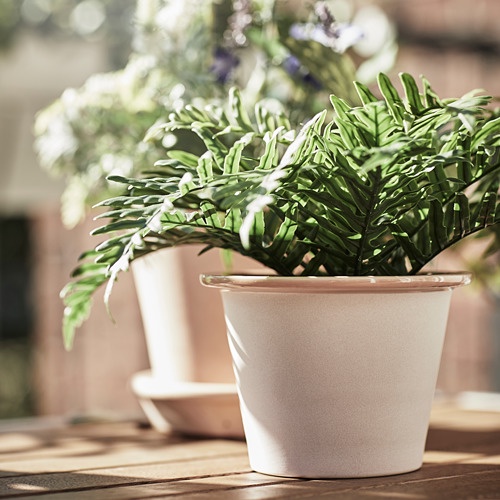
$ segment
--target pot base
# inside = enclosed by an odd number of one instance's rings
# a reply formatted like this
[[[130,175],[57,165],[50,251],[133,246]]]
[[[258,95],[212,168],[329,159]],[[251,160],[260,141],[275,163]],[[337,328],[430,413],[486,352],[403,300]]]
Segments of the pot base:
[[[422,463],[417,467],[398,471],[394,470],[385,473],[383,472],[375,472],[371,474],[367,472],[360,475],[349,474],[339,475],[333,475],[330,473],[323,475],[319,474],[315,471],[312,473],[302,473],[294,474],[289,471],[285,472],[286,473],[280,472],[273,473],[269,471],[262,471],[257,468],[251,467],[254,472],[273,477],[277,477],[295,479],[320,480],[340,480],[357,479],[381,477],[387,477],[408,474],[421,469],[423,464]]]
[[[132,389],[152,426],[161,433],[178,432],[189,435],[207,437],[243,439],[244,435],[236,388],[235,384],[182,382],[166,384],[152,376],[150,371],[136,373],[131,381]]]

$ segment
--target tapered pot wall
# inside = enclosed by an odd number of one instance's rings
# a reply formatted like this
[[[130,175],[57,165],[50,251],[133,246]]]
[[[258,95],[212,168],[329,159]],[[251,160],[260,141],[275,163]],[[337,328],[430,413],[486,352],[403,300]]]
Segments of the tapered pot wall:
[[[228,330],[251,466],[256,471],[272,475],[313,478],[346,478],[396,474],[415,470],[421,466],[430,413],[440,361],[451,294],[450,286],[427,291],[406,289],[401,291],[379,290],[372,285],[366,293],[357,288],[354,292],[332,293],[331,287],[326,293],[319,292],[317,287],[304,294],[293,288],[286,290],[230,288],[222,292]]]
[[[181,247],[166,249],[150,254],[135,261],[132,269],[142,316],[153,377],[167,384],[189,381],[204,382],[234,382],[231,366],[231,360],[225,337],[225,326],[222,305],[217,292],[200,286],[199,277],[201,269],[220,267],[220,260],[216,252],[208,253],[201,258],[196,257],[202,247]]]
[[[189,247],[168,248],[147,255],[135,261],[132,266],[138,299],[142,315],[151,370],[135,374],[132,380],[132,388],[152,425],[160,432],[180,431],[184,433],[212,437],[244,437],[230,354],[227,343],[223,309],[219,293],[201,286],[199,280],[200,269],[221,268],[218,252],[208,252],[199,257],[202,246]]]

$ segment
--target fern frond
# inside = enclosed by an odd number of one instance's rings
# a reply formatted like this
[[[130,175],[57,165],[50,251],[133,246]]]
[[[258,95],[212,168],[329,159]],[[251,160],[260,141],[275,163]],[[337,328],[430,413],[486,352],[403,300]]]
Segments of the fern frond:
[[[232,89],[226,108],[200,108],[190,104],[171,114],[167,123],[155,127],[149,135],[156,138],[179,129],[188,130],[202,140],[201,151],[169,150],[151,173],[143,178],[111,177],[125,186],[128,194],[102,201],[104,225],[94,232],[108,238],[84,257],[63,293],[66,309],[64,324],[67,345],[71,344],[74,331],[87,316],[91,297],[96,289],[107,284],[106,298],[116,278],[136,258],[164,247],[193,244],[230,250],[252,258],[282,275],[391,275],[416,273],[446,248],[486,228],[497,228],[500,221],[500,118],[486,108],[490,98],[472,92],[459,99],[440,99],[424,78],[421,92],[412,76],[401,73],[402,95],[386,75],[378,76],[381,101],[361,83],[354,84],[350,100],[331,97],[335,117],[327,123],[327,109],[313,117],[297,131],[292,129],[287,118],[259,103],[253,111],[245,109],[238,91]],[[316,69],[320,78],[335,78]]]

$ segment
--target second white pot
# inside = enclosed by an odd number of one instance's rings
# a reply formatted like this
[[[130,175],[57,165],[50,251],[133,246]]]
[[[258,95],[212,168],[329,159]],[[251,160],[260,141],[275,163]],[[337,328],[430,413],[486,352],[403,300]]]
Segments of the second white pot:
[[[200,285],[199,276],[201,269],[221,267],[218,252],[208,252],[198,257],[201,246],[185,247],[167,248],[147,255],[135,261],[132,266],[137,294],[142,316],[151,370],[135,374],[132,380],[132,388],[151,424],[160,432],[178,431],[190,434],[212,437],[243,437],[243,431],[230,355],[226,339],[223,309],[219,294]]]
[[[203,276],[202,281],[207,285],[221,288],[251,467],[257,472],[288,477],[329,478],[365,477],[409,472],[421,467],[426,437],[444,337],[452,288],[468,282],[468,275],[442,275],[435,276],[364,278],[291,278],[263,276]]]

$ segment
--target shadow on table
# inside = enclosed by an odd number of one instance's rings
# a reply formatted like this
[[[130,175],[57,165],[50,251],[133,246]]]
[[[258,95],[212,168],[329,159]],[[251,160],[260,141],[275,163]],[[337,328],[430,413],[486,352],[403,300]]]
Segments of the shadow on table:
[[[163,435],[144,425],[140,422],[124,422],[125,423],[82,424],[70,425],[61,428],[33,430],[15,430],[10,432],[0,433],[0,460],[15,459],[16,455],[24,455],[59,448],[68,452],[72,447],[75,453],[71,456],[83,456],[87,453],[86,448],[89,455],[110,454],[115,448],[129,445],[147,449],[154,449],[161,448],[168,444],[173,444],[191,440],[181,435],[173,434]]]
[[[65,500],[121,499],[167,497],[181,497],[201,500],[205,498],[227,499],[318,498],[367,499],[371,498],[411,500],[452,498],[456,500],[478,498],[500,498],[500,430],[459,430],[432,426],[429,430],[426,449],[428,459],[421,470],[402,475],[361,479],[324,480],[296,480],[262,475],[240,469],[231,457],[230,466],[216,472],[213,459],[205,457],[208,466],[200,469],[197,475],[187,469],[193,466],[180,459],[167,460],[161,451],[163,447],[180,443],[187,448],[200,440],[188,440],[180,436],[163,436],[146,428],[138,431],[129,425],[103,426],[101,434],[94,425],[88,429],[84,425],[67,431],[30,433],[12,440],[6,440],[0,450],[0,498],[32,497]],[[57,472],[23,472],[9,470],[9,462],[29,456],[40,462],[43,450],[61,447],[63,456],[51,453],[51,458],[98,456],[106,458],[97,469],[88,466],[77,471]],[[150,453],[151,462],[124,467],[107,458],[108,454],[121,454],[127,446]],[[238,455],[243,456],[243,451],[238,448]]]
[[[465,430],[442,428],[431,426],[428,432],[426,444],[426,451],[433,451],[465,452],[469,453],[489,453],[498,454],[500,451],[500,430]],[[499,415],[499,423],[500,421],[500,413]]]

